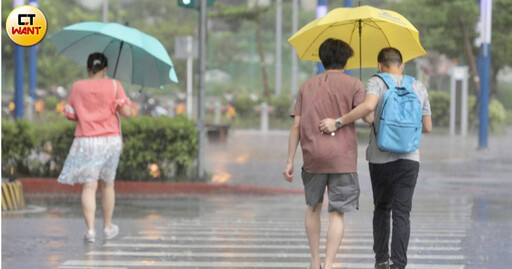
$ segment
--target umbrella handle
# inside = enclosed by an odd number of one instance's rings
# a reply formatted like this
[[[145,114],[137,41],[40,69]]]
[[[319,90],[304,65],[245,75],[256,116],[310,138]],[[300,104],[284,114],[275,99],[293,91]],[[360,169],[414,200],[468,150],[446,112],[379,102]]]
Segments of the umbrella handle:
[[[113,75],[113,77],[114,79],[116,74],[119,61],[121,52],[124,44],[124,41],[121,41],[120,47],[117,58],[115,67]]]

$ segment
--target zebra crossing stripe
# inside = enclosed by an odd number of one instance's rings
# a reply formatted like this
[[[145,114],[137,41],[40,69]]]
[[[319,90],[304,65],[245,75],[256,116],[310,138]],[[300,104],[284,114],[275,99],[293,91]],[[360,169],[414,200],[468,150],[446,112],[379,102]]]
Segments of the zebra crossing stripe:
[[[219,241],[236,242],[241,240],[253,242],[280,242],[284,241],[291,242],[307,242],[307,238],[285,238],[287,239],[279,238],[252,238],[248,237],[244,238],[220,237],[188,236],[173,236],[169,237],[159,236],[127,236],[122,239],[132,240],[151,241],[159,240],[158,241],[168,240],[166,241]],[[462,240],[456,239],[425,239],[411,238],[410,242],[418,243],[433,244],[460,244]],[[373,238],[358,238],[356,239],[344,239],[343,242],[348,243],[373,243]],[[323,238],[319,241],[325,241],[325,238]]]
[[[228,244],[169,244],[157,243],[153,244],[149,243],[108,243],[103,246],[105,247],[128,248],[168,248],[191,249],[206,249],[210,248],[217,249],[300,249],[309,250],[309,245],[296,245],[298,244],[290,245],[250,245]],[[408,248],[409,251],[441,251],[445,252],[450,251],[460,251],[461,247],[441,246],[422,246],[410,245]],[[339,249],[346,250],[366,250],[371,251],[371,246],[341,245]],[[319,249],[325,249],[325,245],[321,245]]]
[[[309,268],[309,247],[302,218],[296,217],[295,213],[303,209],[279,207],[277,211],[255,216],[247,213],[261,208],[242,205],[235,207],[228,207],[219,213],[204,215],[200,218],[171,220],[150,225],[139,231],[134,231],[126,237],[113,241],[108,241],[101,249],[88,252],[84,260],[70,260],[63,263],[59,269],[76,269],[95,268],[100,269],[147,268],[241,268]],[[467,231],[471,224],[471,206],[456,204],[447,206],[414,208],[411,218],[411,235],[408,248],[409,269],[464,269],[466,258],[463,254],[462,241],[467,235]],[[369,212],[368,216],[347,217],[345,221],[345,235],[337,257],[343,262],[335,264],[333,268],[373,268],[374,254],[372,250],[373,238],[372,219]],[[320,248],[325,253],[326,232],[323,230]],[[321,220],[322,226],[327,227],[328,219],[324,216]]]
[[[157,230],[188,231],[218,231],[222,230],[229,231],[242,231],[246,230],[253,231],[276,231],[283,232],[296,233],[297,231],[302,232],[306,231],[304,227],[289,227],[285,228],[267,227],[249,227],[239,226],[230,228],[228,227],[204,227],[202,226],[192,227],[187,226],[181,227],[159,226],[155,226],[150,229]],[[466,229],[461,228],[453,229],[436,229],[432,228],[428,229],[420,229],[415,227],[411,227],[411,233],[417,234],[422,233],[431,233],[454,234],[458,233],[462,234],[466,234]],[[371,227],[366,228],[357,228],[345,227],[345,233],[360,232],[371,233],[373,232]]]
[[[62,265],[58,267],[60,268],[58,269],[87,269],[91,268],[90,266],[72,265]],[[102,267],[97,267],[95,268],[102,269],[128,269],[128,267],[114,267],[110,266],[106,267],[104,266],[100,266]],[[92,268],[94,268],[93,266]]]
[[[192,267],[239,268],[264,268],[268,267],[281,268],[308,268],[310,263],[284,262],[221,262],[215,261],[201,262],[175,261],[145,261],[147,260],[139,261],[113,260],[108,261],[102,260],[71,260],[64,263],[61,268],[73,266],[84,266],[88,268],[104,266],[116,266],[139,267],[169,267],[173,268]],[[406,267],[409,269],[430,269],[434,268],[439,269],[464,269],[463,265],[428,264],[427,264],[411,264]],[[339,268],[343,267],[346,268],[362,268],[367,269],[373,267],[373,263],[337,263],[332,267]]]
[[[303,231],[299,232],[287,233],[285,231],[273,232],[264,232],[242,231],[193,231],[194,235],[229,235],[233,236],[244,235],[257,235],[261,237],[268,236],[277,236],[280,238],[294,237],[301,236],[305,236],[307,232]],[[141,231],[137,234],[144,235],[187,235],[191,233],[190,231]],[[467,236],[464,234],[455,234],[433,233],[425,234],[427,233],[411,233],[411,237],[454,237],[463,238]],[[360,236],[365,236],[373,238],[372,232],[346,232],[344,238],[349,238],[355,235]],[[324,232],[320,235],[325,236],[327,232]]]
[[[169,228],[178,227],[199,227],[203,226],[215,227],[234,228],[242,226],[249,227],[277,228],[285,229],[292,228],[300,228],[304,229],[303,221],[302,219],[291,223],[253,223],[249,222],[239,223],[235,221],[231,222],[223,223],[199,222],[181,223],[173,223],[169,224]],[[428,224],[424,222],[414,223],[416,222],[411,222],[411,226],[417,229],[435,229],[444,230],[463,229],[468,228],[471,224],[469,220],[466,222],[459,222],[451,224],[446,223],[442,223],[437,222]],[[368,225],[363,224],[361,225],[359,221],[358,224],[354,223],[345,221],[346,228],[349,228],[355,226],[368,229],[371,229],[371,219],[363,222],[364,223],[368,223]],[[321,222],[322,226],[328,225],[328,222]]]
[[[200,252],[196,253],[190,252],[136,252],[114,251],[92,251],[86,254],[89,256],[120,256],[143,257],[200,257],[223,258],[245,257],[250,258],[311,258],[311,253],[286,253],[282,252],[266,253],[242,252],[225,253],[223,252]],[[462,260],[465,258],[461,255],[432,255],[410,254],[407,259],[414,259],[418,260],[422,259],[433,260]],[[338,255],[341,258],[368,259],[373,259],[376,255],[368,253],[342,253]]]

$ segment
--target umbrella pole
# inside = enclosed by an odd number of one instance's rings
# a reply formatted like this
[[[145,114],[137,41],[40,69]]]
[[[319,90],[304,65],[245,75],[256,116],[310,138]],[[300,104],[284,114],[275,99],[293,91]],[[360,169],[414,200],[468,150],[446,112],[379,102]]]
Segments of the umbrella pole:
[[[359,19],[359,44],[360,60],[359,58],[360,66],[360,72],[359,77],[360,75],[360,80],[362,80],[362,48],[361,39],[362,31],[362,27],[361,25],[362,21],[363,20]]]
[[[116,74],[119,61],[122,48],[123,48],[124,42],[125,41],[121,41],[120,47],[117,58],[115,67],[113,75],[113,78],[115,78]]]

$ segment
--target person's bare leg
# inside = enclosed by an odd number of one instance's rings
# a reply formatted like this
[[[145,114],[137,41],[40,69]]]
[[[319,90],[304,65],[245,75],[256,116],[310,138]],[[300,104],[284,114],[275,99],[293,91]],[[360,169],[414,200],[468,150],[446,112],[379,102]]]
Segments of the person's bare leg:
[[[321,227],[320,217],[322,205],[321,203],[317,204],[314,213],[312,207],[308,205],[305,220],[305,225],[309,243],[311,255],[311,269],[320,269],[321,262],[319,254],[320,235]]]
[[[98,182],[93,180],[92,182],[88,182],[83,184],[81,199],[83,211],[83,213],[87,228],[87,230],[95,230],[94,225],[96,205],[96,193]]]
[[[103,220],[104,224],[104,228],[106,228],[110,229],[111,227],[111,223],[114,209],[115,205],[115,194],[114,187],[107,184],[103,181],[101,181],[102,201]]]
[[[327,236],[326,249],[326,254],[324,266],[324,269],[331,269],[333,265],[335,257],[338,251],[343,237],[344,231],[344,214],[336,211],[334,211],[329,213],[329,223]]]

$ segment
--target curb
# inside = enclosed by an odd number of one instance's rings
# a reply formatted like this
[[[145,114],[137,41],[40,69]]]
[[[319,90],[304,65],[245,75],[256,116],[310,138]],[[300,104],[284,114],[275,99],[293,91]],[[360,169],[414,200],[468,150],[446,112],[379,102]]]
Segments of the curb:
[[[163,195],[186,194],[212,194],[267,195],[300,194],[304,193],[302,189],[290,189],[260,186],[246,185],[236,185],[190,182],[169,183],[165,182],[143,182],[121,181],[115,181],[115,188],[116,194],[127,195]],[[55,178],[20,178],[25,194],[53,194],[59,196],[66,194],[80,194],[82,189],[80,183],[73,186],[58,183]]]

